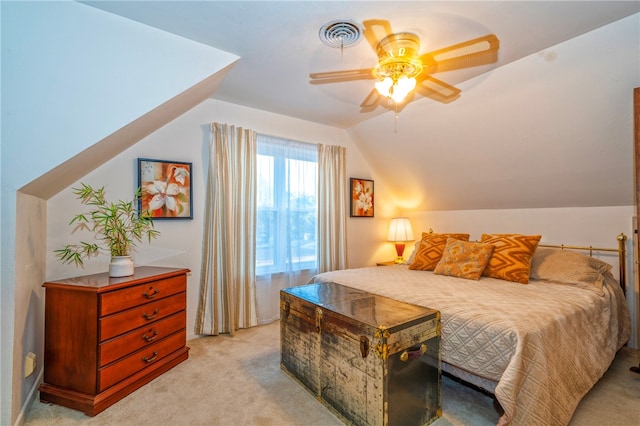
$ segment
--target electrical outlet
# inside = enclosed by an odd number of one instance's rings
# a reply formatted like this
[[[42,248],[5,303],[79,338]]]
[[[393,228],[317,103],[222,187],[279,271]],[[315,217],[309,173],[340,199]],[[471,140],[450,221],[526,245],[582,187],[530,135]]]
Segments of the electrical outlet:
[[[29,377],[36,369],[37,361],[35,353],[29,352],[25,358],[25,362],[24,375],[25,378]]]

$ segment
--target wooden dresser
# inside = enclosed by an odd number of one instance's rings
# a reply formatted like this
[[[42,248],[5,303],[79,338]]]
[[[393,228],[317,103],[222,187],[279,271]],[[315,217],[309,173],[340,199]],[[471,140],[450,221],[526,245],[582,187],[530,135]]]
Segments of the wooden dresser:
[[[45,317],[44,381],[40,386],[40,400],[65,406],[94,416],[137,389],[188,358],[189,349],[186,345],[186,286],[188,269],[153,267],[137,267],[133,276],[111,279],[107,273],[89,275],[43,283],[46,290]]]

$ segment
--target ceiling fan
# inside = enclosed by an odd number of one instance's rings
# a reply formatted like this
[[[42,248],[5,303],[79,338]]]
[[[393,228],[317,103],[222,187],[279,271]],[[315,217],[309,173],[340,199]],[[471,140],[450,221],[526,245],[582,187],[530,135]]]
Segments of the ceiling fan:
[[[417,96],[424,96],[443,103],[448,103],[458,98],[460,94],[459,89],[433,77],[432,74],[493,63],[497,61],[499,40],[495,35],[491,34],[424,54],[419,55],[420,43],[417,35],[407,32],[393,33],[389,21],[376,19],[363,21],[364,29],[363,34],[378,56],[378,63],[372,68],[312,73],[309,75],[313,84],[320,84],[362,80],[376,80],[374,87],[360,106],[364,113],[376,108],[380,100],[391,99],[394,109],[399,110]]]

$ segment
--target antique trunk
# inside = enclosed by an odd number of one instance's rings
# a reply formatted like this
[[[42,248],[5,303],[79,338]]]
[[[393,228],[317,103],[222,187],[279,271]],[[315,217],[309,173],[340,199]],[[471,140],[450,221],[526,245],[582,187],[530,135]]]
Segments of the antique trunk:
[[[356,425],[427,425],[441,416],[440,335],[440,316],[439,311],[397,301],[333,283],[317,283],[281,290],[281,367],[344,421]]]

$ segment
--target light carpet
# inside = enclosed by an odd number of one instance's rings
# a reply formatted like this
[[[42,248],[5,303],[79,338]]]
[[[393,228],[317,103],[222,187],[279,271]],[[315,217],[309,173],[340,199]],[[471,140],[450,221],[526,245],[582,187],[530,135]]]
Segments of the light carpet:
[[[279,322],[240,331],[232,338],[227,335],[197,338],[189,341],[190,358],[94,417],[64,407],[35,401],[26,416],[24,424],[54,426],[84,424],[89,425],[176,426],[183,425],[294,426],[298,425],[337,426],[343,423],[297,383],[280,369],[280,357]],[[607,373],[581,402],[571,422],[571,426],[593,425],[624,426],[640,425],[640,374],[631,373],[628,368],[640,362],[640,351],[623,348]],[[448,378],[443,376],[442,400],[443,416],[434,422],[432,426],[495,426],[500,416],[494,408],[493,398]]]

